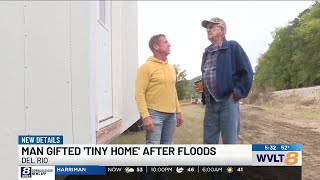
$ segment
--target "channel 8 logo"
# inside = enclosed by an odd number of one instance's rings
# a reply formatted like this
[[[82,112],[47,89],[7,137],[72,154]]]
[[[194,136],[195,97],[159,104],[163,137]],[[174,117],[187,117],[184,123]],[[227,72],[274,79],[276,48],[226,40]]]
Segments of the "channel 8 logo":
[[[283,163],[290,166],[292,165],[296,165],[299,161],[299,153],[297,152],[288,152],[284,154],[282,153],[280,153],[256,154],[257,161],[263,163],[265,162],[270,163]]]
[[[31,178],[32,174],[31,175],[32,168],[30,167],[21,167],[21,178]]]
[[[284,163],[287,165],[293,165],[297,164],[299,160],[298,159],[299,155],[298,152],[288,152],[285,157]]]

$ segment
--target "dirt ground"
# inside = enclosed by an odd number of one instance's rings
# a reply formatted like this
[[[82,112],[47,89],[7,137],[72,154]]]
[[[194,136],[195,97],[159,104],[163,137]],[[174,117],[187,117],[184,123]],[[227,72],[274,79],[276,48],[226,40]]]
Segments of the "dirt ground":
[[[270,143],[298,144],[302,144],[302,177],[306,180],[316,180],[320,179],[320,173],[315,169],[319,169],[320,161],[320,150],[319,146],[320,142],[320,110],[319,106],[314,106],[310,107],[306,106],[288,105],[284,105],[275,107],[261,106],[255,106],[245,105],[241,107],[241,130],[239,140],[241,144]]]
[[[239,144],[302,144],[302,152],[303,156],[302,167],[302,175],[304,180],[316,180],[320,179],[320,174],[317,169],[319,169],[320,161],[320,105],[314,105],[306,106],[290,104],[283,105],[279,104],[275,105],[252,105],[246,104],[240,106],[241,116],[241,127],[239,139]],[[202,105],[198,104],[184,104],[182,107],[183,116],[185,121],[182,127],[176,129],[175,138],[175,144],[202,144],[203,125],[202,127],[204,109]],[[143,144],[145,135],[144,131],[138,132],[126,132],[114,140],[111,144]]]

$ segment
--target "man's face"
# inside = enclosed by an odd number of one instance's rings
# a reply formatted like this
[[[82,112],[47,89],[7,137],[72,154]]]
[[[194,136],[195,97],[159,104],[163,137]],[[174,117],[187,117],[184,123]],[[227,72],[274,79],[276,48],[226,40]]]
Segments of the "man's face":
[[[170,47],[171,45],[166,38],[167,37],[163,37],[163,36],[159,38],[159,43],[154,45],[154,48],[162,54],[166,55],[166,56],[170,54]]]
[[[223,36],[224,32],[223,33],[223,28],[220,24],[216,24],[210,23],[208,24],[206,29],[208,38],[210,41],[218,39]]]

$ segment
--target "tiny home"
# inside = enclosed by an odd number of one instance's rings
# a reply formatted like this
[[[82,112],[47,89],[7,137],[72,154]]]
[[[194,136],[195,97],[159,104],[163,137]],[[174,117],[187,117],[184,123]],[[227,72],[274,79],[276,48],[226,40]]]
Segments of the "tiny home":
[[[135,77],[138,66],[138,28],[137,1],[0,1],[0,62],[1,72],[0,81],[2,85],[0,96],[0,109],[1,129],[0,143],[6,146],[1,152],[1,160],[6,163],[8,170],[3,179],[16,179],[17,155],[17,135],[63,135],[65,144],[107,143],[120,134],[139,119],[134,96]]]

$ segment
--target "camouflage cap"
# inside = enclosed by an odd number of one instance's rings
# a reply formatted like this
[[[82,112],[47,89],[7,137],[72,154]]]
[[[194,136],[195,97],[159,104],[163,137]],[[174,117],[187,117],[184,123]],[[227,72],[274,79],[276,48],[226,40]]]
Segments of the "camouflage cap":
[[[221,25],[224,29],[224,33],[226,34],[227,27],[225,21],[222,19],[218,17],[214,17],[214,18],[209,19],[211,20],[203,20],[201,24],[204,28],[207,28],[207,25],[210,23],[217,24]]]

